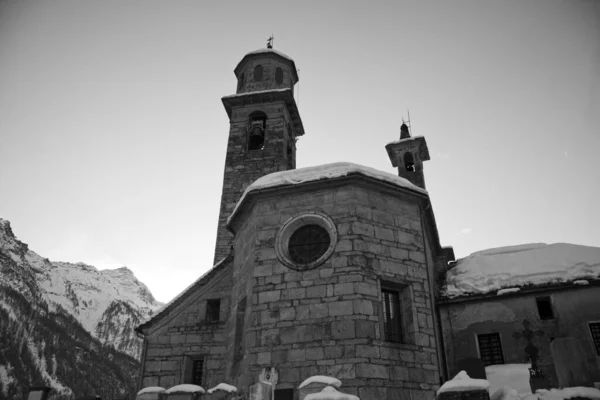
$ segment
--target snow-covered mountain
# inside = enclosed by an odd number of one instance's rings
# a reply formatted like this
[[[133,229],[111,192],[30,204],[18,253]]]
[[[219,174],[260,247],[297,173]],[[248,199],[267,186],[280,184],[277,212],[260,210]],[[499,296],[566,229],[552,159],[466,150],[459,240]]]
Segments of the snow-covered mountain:
[[[18,240],[13,233],[9,222],[0,218],[0,285],[5,285],[20,292],[29,302],[34,302],[36,298],[41,298],[48,304],[50,311],[55,311],[59,305],[80,322],[83,327],[103,344],[108,345],[131,356],[136,359],[140,358],[142,341],[135,335],[134,328],[163,304],[156,301],[146,286],[135,278],[133,272],[126,267],[113,270],[99,270],[93,266],[80,263],[53,262],[30,250],[26,244]]]

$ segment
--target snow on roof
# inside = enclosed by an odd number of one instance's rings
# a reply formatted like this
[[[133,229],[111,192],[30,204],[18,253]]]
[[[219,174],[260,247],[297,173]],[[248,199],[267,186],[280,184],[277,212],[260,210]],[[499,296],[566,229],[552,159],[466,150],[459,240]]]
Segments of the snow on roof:
[[[246,96],[259,94],[264,93],[286,92],[290,92],[290,94],[292,90],[289,88],[281,88],[279,89],[271,89],[256,91],[252,91],[223,96],[222,99],[232,98]]]
[[[353,395],[339,392],[335,388],[331,386],[327,386],[320,392],[308,394],[305,398],[305,400],[359,400],[359,398]]]
[[[446,297],[453,297],[471,294],[482,294],[505,288],[556,283],[563,283],[586,279],[600,279],[600,248],[562,243],[549,244],[537,243],[523,245],[497,248],[476,252],[465,258],[458,260],[456,266],[448,271],[446,276],[447,280]]]
[[[340,388],[342,384],[339,379],[333,377],[320,375],[315,375],[317,376],[312,376],[303,381],[298,387],[298,389],[302,389],[303,387],[307,386],[312,383],[321,383],[338,388]]]
[[[443,384],[437,392],[438,395],[445,392],[459,391],[472,390],[488,390],[490,384],[488,380],[482,379],[471,379],[465,371],[460,371],[453,379],[448,381]]]
[[[251,192],[279,186],[300,184],[343,177],[353,174],[358,174],[381,180],[394,185],[427,195],[427,191],[413,184],[406,179],[390,173],[382,171],[369,167],[347,162],[338,162],[334,163],[277,172],[263,176],[247,187],[236,205],[227,222],[229,224],[248,194]]]
[[[207,391],[208,394],[211,394],[218,390],[222,390],[230,393],[237,392],[237,388],[234,386],[224,383],[219,383],[218,385],[208,390]]]
[[[569,399],[577,397],[585,398],[590,399],[600,399],[600,390],[595,388],[587,387],[571,387],[573,388],[553,389],[548,390],[544,389],[538,389],[536,392],[537,397],[542,400],[556,400]]]
[[[276,54],[293,62],[292,58],[286,54],[277,50],[270,48],[261,48],[247,53],[244,57],[252,55],[263,54]]]
[[[162,387],[154,386],[150,387],[146,387],[137,392],[137,395],[140,395],[146,393],[162,393],[166,391],[166,389]]]
[[[401,139],[394,141],[389,142],[386,146],[400,143],[407,143],[407,142],[422,138],[424,138],[424,136],[420,135],[416,136],[413,136],[409,138]]]
[[[513,293],[516,293],[520,291],[520,288],[506,288],[498,290],[497,295],[501,295]]]
[[[195,393],[199,392],[203,394],[205,393],[205,391],[201,386],[190,384],[183,384],[179,385],[176,385],[165,391],[166,394],[177,393]]]

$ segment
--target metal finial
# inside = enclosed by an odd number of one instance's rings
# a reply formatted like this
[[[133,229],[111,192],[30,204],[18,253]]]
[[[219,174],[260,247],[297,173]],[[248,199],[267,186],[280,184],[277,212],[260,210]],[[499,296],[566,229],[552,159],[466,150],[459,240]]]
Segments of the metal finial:
[[[267,47],[268,49],[272,49],[273,47],[273,35],[271,35],[267,40]]]

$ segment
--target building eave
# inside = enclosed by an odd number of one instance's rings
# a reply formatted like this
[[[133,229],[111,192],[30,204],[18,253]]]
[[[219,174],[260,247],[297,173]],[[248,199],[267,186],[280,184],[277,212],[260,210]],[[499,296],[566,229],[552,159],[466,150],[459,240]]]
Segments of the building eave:
[[[254,104],[263,104],[268,102],[283,101],[288,108],[295,130],[297,136],[301,136],[305,134],[302,121],[296,102],[294,98],[292,89],[287,88],[285,89],[277,89],[249,92],[236,94],[223,97],[222,101],[230,121],[233,107],[241,107]]]
[[[508,293],[500,295],[497,294],[498,290],[492,291],[486,293],[470,294],[463,295],[452,297],[448,297],[443,295],[436,299],[436,304],[440,306],[461,303],[497,300],[507,298],[512,298],[521,297],[525,295],[538,294],[543,294],[553,292],[571,290],[582,290],[591,287],[600,287],[600,279],[589,279],[581,278],[580,280],[584,280],[589,281],[587,285],[574,284],[575,281],[558,283],[552,283],[541,285],[517,286],[520,290],[516,292]]]

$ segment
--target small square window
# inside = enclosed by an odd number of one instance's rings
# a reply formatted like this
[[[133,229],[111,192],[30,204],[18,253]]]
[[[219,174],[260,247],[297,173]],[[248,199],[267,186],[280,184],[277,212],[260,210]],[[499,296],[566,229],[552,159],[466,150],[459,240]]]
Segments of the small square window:
[[[554,316],[550,297],[537,297],[536,300],[538,312],[541,320],[549,320],[554,319]]]
[[[220,299],[211,299],[207,301],[206,316],[207,323],[208,322],[218,322],[220,319]]]
[[[595,348],[597,355],[600,356],[600,322],[591,322],[593,323],[589,323],[589,325],[590,331]]]
[[[384,327],[385,341],[402,342],[402,320],[400,312],[400,295],[398,291],[387,289],[382,289],[383,301]]]
[[[478,341],[480,357],[483,362],[485,366],[497,364],[504,364],[502,348],[500,337],[500,334],[496,332],[497,333],[483,334],[478,335]]]

